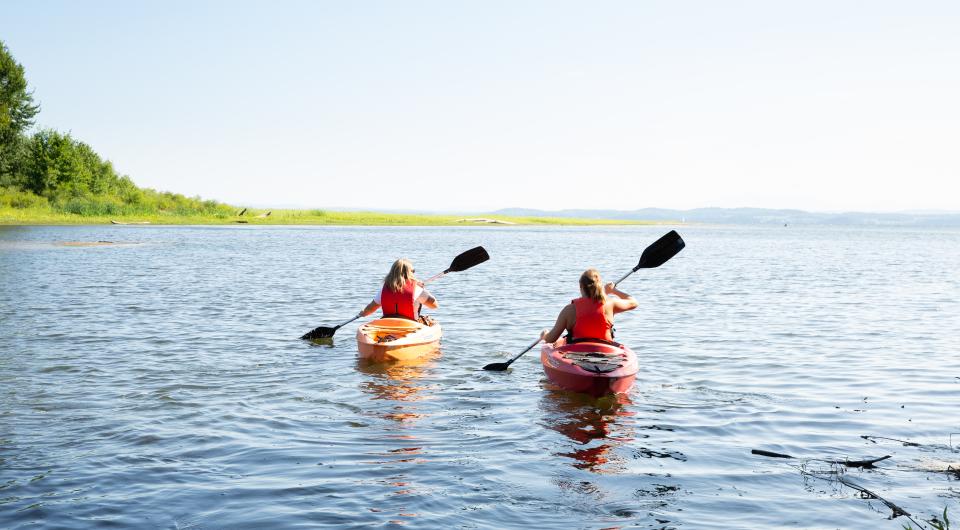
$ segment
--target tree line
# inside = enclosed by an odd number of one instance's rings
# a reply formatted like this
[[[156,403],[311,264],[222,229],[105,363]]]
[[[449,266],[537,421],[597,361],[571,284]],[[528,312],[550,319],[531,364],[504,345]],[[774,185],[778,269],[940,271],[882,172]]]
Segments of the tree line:
[[[35,117],[40,109],[29,90],[23,67],[13,57],[4,43],[0,40],[0,208],[37,208],[81,215],[125,215],[152,214],[232,216],[236,210],[230,205],[135,186],[129,177],[117,173],[110,161],[105,160],[88,145],[65,133],[50,129],[31,131]]]

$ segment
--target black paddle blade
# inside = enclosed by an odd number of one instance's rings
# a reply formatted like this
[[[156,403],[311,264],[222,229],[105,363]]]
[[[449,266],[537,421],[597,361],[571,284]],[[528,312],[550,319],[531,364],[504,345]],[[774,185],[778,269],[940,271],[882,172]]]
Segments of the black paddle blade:
[[[330,338],[333,337],[335,333],[339,326],[335,327],[327,327],[321,326],[303,335],[300,339],[311,340]]]
[[[462,253],[455,258],[446,272],[458,272],[466,270],[472,267],[489,260],[489,256],[487,252],[482,246],[479,246]]]
[[[493,371],[505,371],[509,367],[510,363],[506,362],[507,363],[492,363],[487,365],[483,367],[484,370]]]
[[[682,250],[685,246],[685,242],[676,231],[672,230],[650,245],[645,249],[635,270],[642,268],[653,268],[658,267],[670,259]]]

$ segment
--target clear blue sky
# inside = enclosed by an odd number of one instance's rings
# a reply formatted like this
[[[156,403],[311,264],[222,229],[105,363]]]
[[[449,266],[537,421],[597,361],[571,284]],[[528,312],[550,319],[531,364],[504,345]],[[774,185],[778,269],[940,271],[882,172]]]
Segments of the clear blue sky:
[[[36,125],[68,131],[92,146],[140,185],[241,204],[477,211],[513,206],[610,208],[740,206],[883,211],[960,208],[960,2],[900,1],[653,1],[593,2],[517,1],[165,2],[5,0],[0,5],[0,37],[23,66],[42,109]]]

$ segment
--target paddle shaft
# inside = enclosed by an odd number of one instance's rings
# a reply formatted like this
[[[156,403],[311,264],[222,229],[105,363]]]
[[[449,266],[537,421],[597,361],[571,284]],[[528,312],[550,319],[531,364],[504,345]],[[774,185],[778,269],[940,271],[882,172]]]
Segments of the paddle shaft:
[[[454,258],[449,268],[421,283],[424,284],[431,282],[440,278],[451,272],[457,272],[466,270],[488,260],[489,256],[486,250],[481,246],[479,246],[464,252]],[[333,336],[337,329],[363,316],[362,311],[354,317],[332,328],[327,328],[322,326],[314,329],[300,338],[328,338]]]
[[[425,285],[431,282],[441,278],[445,276],[449,271],[445,271],[429,278],[421,282],[422,285]],[[422,308],[422,304],[418,303],[418,313],[420,312],[420,308]],[[363,315],[358,314],[358,316],[351,320],[351,321]]]
[[[685,244],[682,239],[676,231],[670,231],[645,249],[638,264],[625,275],[613,284],[615,287],[635,272],[641,268],[652,268],[660,266],[671,258],[684,248]],[[491,363],[483,368],[487,370],[504,370],[512,363],[539,343],[543,339],[539,339],[526,349],[506,363]]]
[[[617,281],[614,284],[615,287],[620,283],[626,279],[631,275],[639,269],[636,268],[634,269],[633,269]]]
[[[322,330],[326,330],[321,332],[320,337],[327,338],[332,337],[335,332],[340,328],[364,316],[362,311],[350,319],[332,328],[326,328],[322,326],[319,327],[301,337],[301,339],[308,338],[316,338],[311,335],[313,335]],[[443,275],[444,272],[424,282],[424,284]]]
[[[422,282],[425,284],[441,278],[451,272],[460,272],[466,270],[486,261],[489,260],[489,253],[481,246],[477,246],[462,253],[455,257],[448,268],[442,272],[435,275]]]
[[[433,281],[441,278],[446,275],[449,271],[449,270],[440,273],[429,278],[421,282],[422,285],[425,285]],[[343,324],[351,322],[359,317],[364,316],[362,312],[349,321]],[[422,307],[422,303],[418,303],[418,307],[417,312],[419,314]]]
[[[512,363],[518,359],[523,355],[532,349],[543,340],[539,338],[520,353],[511,359],[506,363],[508,367]]]
[[[447,270],[431,277],[427,279],[421,283],[426,284],[439,279],[443,277],[447,274]]]
[[[685,243],[679,234],[672,230],[647,247],[642,254],[638,264],[630,271],[616,282],[615,286],[641,268],[654,268],[658,267],[670,259],[685,247]]]
[[[333,328],[335,330],[360,318],[361,316],[362,315],[358,314],[357,315],[350,319],[338,325]]]
[[[504,363],[491,363],[483,367],[484,370],[493,371],[504,371],[515,361],[539,343],[540,343],[542,339],[537,339],[536,341],[517,355],[508,361]]]

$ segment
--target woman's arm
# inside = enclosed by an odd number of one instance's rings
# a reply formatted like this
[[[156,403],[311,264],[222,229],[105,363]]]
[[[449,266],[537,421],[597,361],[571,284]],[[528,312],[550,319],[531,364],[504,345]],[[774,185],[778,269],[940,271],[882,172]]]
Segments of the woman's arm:
[[[632,310],[638,307],[638,302],[630,295],[617,289],[614,283],[607,283],[604,288],[607,294],[613,294],[619,297],[610,300],[614,314]]]
[[[541,331],[541,339],[548,343],[552,343],[558,340],[565,330],[572,328],[575,317],[575,309],[572,304],[568,304],[560,313],[553,328],[549,330],[545,329]]]
[[[366,316],[376,311],[381,305],[375,302],[376,301],[371,301],[359,314],[361,317]]]
[[[418,302],[429,308],[434,309],[438,308],[438,303],[435,297],[427,291],[423,289],[423,291],[419,298],[418,297]]]

